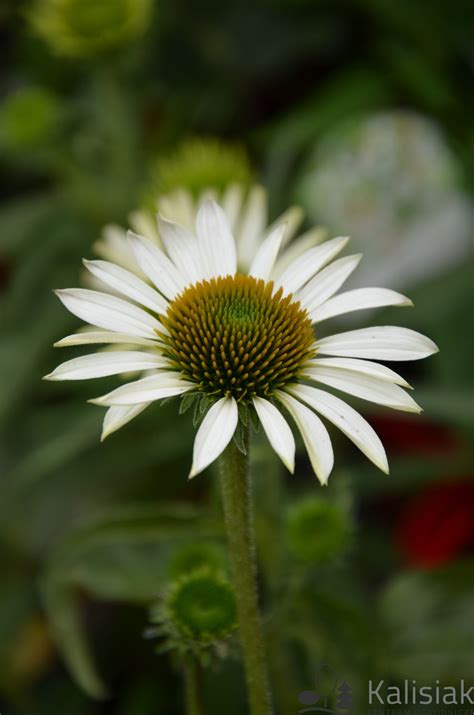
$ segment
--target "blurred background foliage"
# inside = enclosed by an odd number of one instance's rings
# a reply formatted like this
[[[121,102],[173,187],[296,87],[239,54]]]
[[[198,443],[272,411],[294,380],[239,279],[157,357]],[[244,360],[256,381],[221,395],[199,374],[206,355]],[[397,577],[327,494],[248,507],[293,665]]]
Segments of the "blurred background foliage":
[[[90,256],[105,223],[128,225],[130,211],[150,210],[157,194],[183,184],[196,195],[206,187],[222,190],[230,180],[262,182],[269,190],[272,219],[294,201],[305,209],[307,226],[318,223],[337,233],[350,234],[365,256],[359,282],[405,288],[417,305],[412,312],[385,311],[369,316],[374,323],[399,322],[429,334],[440,346],[441,354],[426,363],[405,366],[426,414],[419,419],[361,406],[387,445],[392,475],[386,479],[335,433],[337,468],[326,491],[319,489],[302,454],[294,478],[282,473],[259,435],[254,450],[256,516],[271,667],[279,714],[297,713],[299,691],[315,688],[321,663],[327,663],[350,684],[362,708],[367,678],[450,680],[473,674],[474,494],[472,487],[472,256],[474,145],[472,76],[474,5],[464,1],[394,3],[389,0],[269,0],[190,4],[177,0],[3,0],[0,7],[0,177],[1,419],[0,547],[3,569],[0,597],[0,710],[3,715],[148,715],[182,713],[182,685],[174,660],[143,638],[150,606],[178,576],[204,566],[226,572],[218,499],[211,471],[190,484],[186,479],[193,430],[190,415],[178,416],[174,403],[152,409],[100,445],[101,410],[86,404],[91,384],[45,384],[40,380],[59,360],[51,344],[77,326],[55,299],[51,289],[80,284],[80,258]],[[233,642],[226,657],[216,657],[205,677],[205,712],[245,713],[241,670]],[[188,150],[191,137],[205,137],[198,153]],[[362,325],[364,314],[346,325]]]

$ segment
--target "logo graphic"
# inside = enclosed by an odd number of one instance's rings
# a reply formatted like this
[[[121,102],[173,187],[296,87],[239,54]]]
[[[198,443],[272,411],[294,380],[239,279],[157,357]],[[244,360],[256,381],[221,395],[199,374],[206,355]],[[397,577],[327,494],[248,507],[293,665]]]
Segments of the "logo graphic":
[[[302,709],[298,710],[298,715],[305,713],[323,713],[337,715],[351,715],[352,711],[352,688],[346,681],[338,676],[331,668],[328,664],[322,664],[320,667],[316,677],[316,690],[308,690],[304,691],[299,694],[299,703],[304,706],[309,706]]]

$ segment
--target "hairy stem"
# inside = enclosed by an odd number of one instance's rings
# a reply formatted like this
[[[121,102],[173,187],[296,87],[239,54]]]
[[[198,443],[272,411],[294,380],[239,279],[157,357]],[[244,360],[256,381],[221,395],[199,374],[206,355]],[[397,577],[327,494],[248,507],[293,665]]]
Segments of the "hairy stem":
[[[261,620],[258,603],[257,582],[257,574],[248,457],[239,450],[232,440],[219,459],[222,498],[239,622],[239,631],[244,660],[247,688],[251,715],[271,715],[272,712]],[[245,441],[248,447],[248,435]]]
[[[186,715],[204,715],[204,711],[202,703],[202,676],[201,667],[195,657],[189,655],[184,662],[184,680],[185,702],[185,709]]]

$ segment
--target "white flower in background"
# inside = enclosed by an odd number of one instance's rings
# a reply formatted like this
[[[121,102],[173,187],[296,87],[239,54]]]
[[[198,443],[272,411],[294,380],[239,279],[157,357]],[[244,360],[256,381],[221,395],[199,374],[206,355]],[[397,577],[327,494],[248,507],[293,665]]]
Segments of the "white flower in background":
[[[339,227],[350,225],[355,248],[363,250],[366,259],[354,285],[365,285],[368,279],[399,287],[412,285],[457,264],[468,251],[473,225],[472,207],[460,187],[460,170],[439,129],[432,121],[412,112],[392,111],[372,115],[362,120],[347,122],[333,129],[321,140],[308,160],[296,191],[297,200],[305,207],[311,220],[321,222],[332,231],[338,231]]]
[[[131,371],[150,371],[147,376],[123,385],[92,402],[109,408],[104,419],[103,437],[123,426],[156,400],[178,395],[189,401],[193,395],[207,411],[195,437],[191,477],[199,473],[218,457],[233,437],[240,418],[254,410],[274,450],[291,472],[294,467],[295,442],[285,415],[289,415],[301,433],[314,470],[322,484],[326,484],[333,465],[333,452],[329,435],[318,414],[336,425],[383,471],[389,471],[382,442],[365,419],[341,399],[314,385],[319,383],[378,404],[414,413],[421,410],[405,389],[410,386],[392,370],[371,360],[410,360],[424,358],[438,350],[432,341],[417,332],[401,327],[374,327],[321,338],[312,327],[336,315],[370,307],[412,304],[405,296],[382,288],[365,288],[335,295],[360,261],[360,254],[337,258],[349,239],[339,237],[308,249],[275,278],[274,272],[286,225],[278,224],[254,253],[248,272],[238,272],[236,246],[225,211],[211,199],[199,207],[194,232],[160,217],[159,228],[165,251],[147,239],[130,232],[127,238],[135,259],[148,282],[113,263],[100,260],[84,262],[89,271],[123,297],[81,288],[57,291],[60,299],[71,312],[89,324],[89,329],[59,340],[58,346],[110,343],[126,344],[130,349],[85,355],[63,363],[46,378],[56,381],[95,378]]]

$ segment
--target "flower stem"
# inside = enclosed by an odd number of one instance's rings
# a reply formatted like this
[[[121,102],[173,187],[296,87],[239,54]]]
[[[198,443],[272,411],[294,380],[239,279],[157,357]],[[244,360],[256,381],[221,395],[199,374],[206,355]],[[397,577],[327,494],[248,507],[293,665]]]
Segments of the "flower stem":
[[[202,676],[201,667],[196,659],[191,654],[184,662],[184,679],[185,701],[185,709],[186,715],[204,715],[204,710],[202,704]]]
[[[240,637],[243,653],[248,694],[251,715],[271,715],[272,711],[261,620],[258,603],[256,558],[255,554],[254,531],[251,503],[250,480],[248,457],[241,452],[233,440],[219,458],[221,489],[224,513],[238,614]],[[248,435],[245,441],[248,447]]]

